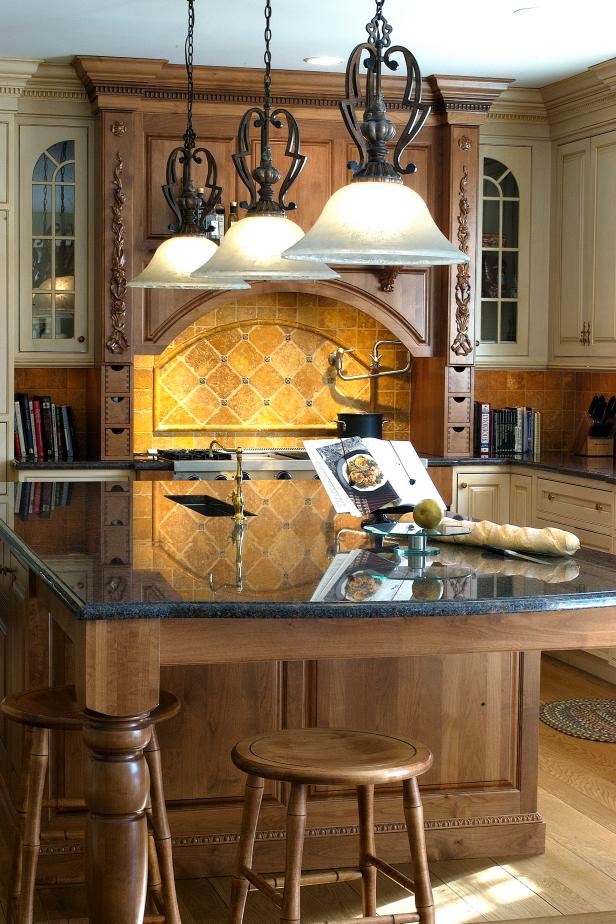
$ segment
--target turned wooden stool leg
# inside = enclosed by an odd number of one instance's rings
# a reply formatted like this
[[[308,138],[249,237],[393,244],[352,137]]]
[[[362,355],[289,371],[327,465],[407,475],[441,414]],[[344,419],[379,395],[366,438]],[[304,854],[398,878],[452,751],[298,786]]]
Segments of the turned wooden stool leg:
[[[148,800],[146,804],[146,815],[148,822],[148,891],[154,905],[155,910],[160,914],[164,914],[164,903],[159,862],[153,831],[152,804],[150,796],[148,794]]]
[[[415,894],[416,909],[420,916],[421,924],[434,924],[435,917],[432,891],[426,850],[423,811],[417,781],[415,777],[404,781],[403,785],[404,803],[404,811],[414,872]]]
[[[176,892],[172,855],[171,834],[168,822],[163,789],[160,749],[155,727],[152,725],[150,741],[144,752],[150,775],[150,788],[149,803],[151,807],[150,819],[154,834],[156,865],[155,869],[159,872],[162,888],[162,907],[160,903],[161,892],[150,883],[150,888],[158,911],[164,912],[167,924],[181,924]],[[152,874],[152,863],[150,869]]]
[[[362,875],[362,910],[364,916],[376,917],[376,886],[377,872],[376,868],[372,863],[372,858],[375,854],[374,817],[374,786],[357,786],[359,823],[359,843],[360,849],[359,862]]]
[[[294,783],[291,787],[290,797],[287,815],[287,834],[285,882],[280,920],[281,924],[301,924],[300,917],[300,901],[301,871],[306,815],[306,785]]]
[[[242,924],[249,883],[243,874],[242,867],[252,867],[253,852],[259,814],[264,788],[264,780],[258,776],[248,775],[246,783],[236,870],[232,883],[232,888],[230,904],[230,924]]]
[[[22,893],[19,903],[18,924],[29,924],[33,921],[36,875],[40,849],[41,816],[49,753],[49,733],[47,729],[35,728],[32,732],[32,738],[27,770],[25,812],[22,840]]]

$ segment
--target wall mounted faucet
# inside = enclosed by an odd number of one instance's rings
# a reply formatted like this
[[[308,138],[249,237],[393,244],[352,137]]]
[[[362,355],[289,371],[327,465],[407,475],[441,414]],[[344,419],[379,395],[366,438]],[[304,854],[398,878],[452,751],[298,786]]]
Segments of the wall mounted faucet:
[[[370,355],[370,372],[365,374],[349,376],[343,373],[343,356],[348,353],[354,353],[355,349],[345,349],[340,347],[334,352],[329,355],[329,364],[334,367],[339,378],[345,381],[352,381],[377,378],[391,375],[404,374],[410,370],[412,361],[411,353],[407,350],[408,359],[404,368],[389,370],[381,370],[382,357],[378,347],[385,345],[403,345],[401,341],[397,340],[377,340]]]

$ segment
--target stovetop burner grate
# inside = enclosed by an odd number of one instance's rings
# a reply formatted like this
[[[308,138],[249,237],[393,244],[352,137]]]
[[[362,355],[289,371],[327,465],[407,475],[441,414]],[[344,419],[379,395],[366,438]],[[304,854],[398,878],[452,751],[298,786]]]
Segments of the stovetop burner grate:
[[[156,451],[158,458],[173,461],[206,461],[211,459],[218,460],[228,460],[233,458],[232,454],[223,452],[219,450],[214,450],[211,456],[207,449],[162,449]],[[289,447],[251,447],[243,449],[244,457],[258,457],[288,459],[305,460],[309,458],[305,449]]]

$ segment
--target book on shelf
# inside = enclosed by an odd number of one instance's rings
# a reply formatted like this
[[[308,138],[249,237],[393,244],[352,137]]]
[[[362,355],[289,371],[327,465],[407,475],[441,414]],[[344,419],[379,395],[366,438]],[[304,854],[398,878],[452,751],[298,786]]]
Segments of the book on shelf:
[[[20,519],[27,520],[32,514],[45,519],[51,517],[53,510],[58,507],[66,507],[70,505],[72,497],[72,484],[68,482],[57,482],[53,481],[33,482],[16,482],[14,487],[15,495],[15,512]]]
[[[72,413],[70,407],[65,405],[56,405],[49,396],[34,396],[30,398],[27,394],[19,393],[14,396],[14,448],[16,461],[51,462],[74,461],[76,453]]]
[[[509,455],[513,456],[536,455],[540,452],[541,442],[541,413],[530,407],[521,407],[492,408],[489,403],[474,401],[474,410],[473,448],[476,456],[488,456]]]

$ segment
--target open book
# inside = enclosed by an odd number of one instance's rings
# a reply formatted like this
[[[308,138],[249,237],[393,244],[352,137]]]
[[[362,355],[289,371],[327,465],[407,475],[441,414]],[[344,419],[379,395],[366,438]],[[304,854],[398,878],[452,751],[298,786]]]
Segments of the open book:
[[[304,441],[305,448],[337,512],[361,516],[383,507],[395,507],[401,505],[414,505],[427,498],[434,499],[444,512],[446,506],[411,443],[407,441],[392,441],[369,438],[354,437],[343,439],[329,439]]]

